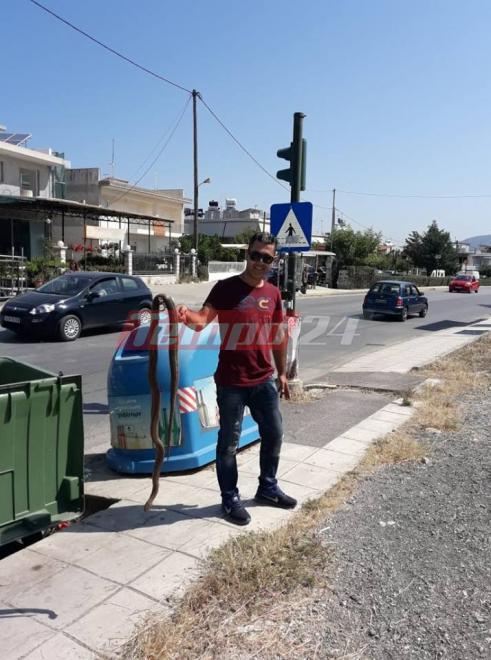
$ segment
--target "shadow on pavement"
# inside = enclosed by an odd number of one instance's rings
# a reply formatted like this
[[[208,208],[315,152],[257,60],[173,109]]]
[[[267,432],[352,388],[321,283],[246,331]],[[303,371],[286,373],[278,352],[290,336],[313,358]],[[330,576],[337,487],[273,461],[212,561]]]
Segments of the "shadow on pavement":
[[[109,409],[107,404],[95,403],[83,403],[83,410],[84,414],[109,414]]]
[[[54,611],[49,609],[31,608],[14,608],[10,609],[0,609],[0,618],[19,618],[22,616],[30,616],[36,614],[46,614],[49,619],[56,619],[58,616]]]
[[[430,323],[425,325],[415,326],[415,329],[428,331],[435,332],[452,328],[462,327],[477,323],[486,319],[473,319],[469,321],[440,320],[442,321]]]

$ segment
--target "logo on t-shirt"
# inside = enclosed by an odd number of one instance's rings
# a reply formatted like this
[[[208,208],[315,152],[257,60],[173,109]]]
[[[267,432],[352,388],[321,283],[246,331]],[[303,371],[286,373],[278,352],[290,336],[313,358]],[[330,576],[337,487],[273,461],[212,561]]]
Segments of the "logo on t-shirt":
[[[237,308],[241,311],[258,309],[262,311],[270,310],[269,309],[271,301],[269,297],[261,297],[257,298],[253,295],[249,295],[241,300],[238,305]]]

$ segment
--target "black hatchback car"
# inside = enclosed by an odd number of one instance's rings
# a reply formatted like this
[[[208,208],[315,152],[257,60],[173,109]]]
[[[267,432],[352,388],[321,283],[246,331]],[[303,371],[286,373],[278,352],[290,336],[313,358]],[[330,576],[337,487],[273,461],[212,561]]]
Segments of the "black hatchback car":
[[[100,327],[120,326],[132,318],[134,323],[144,324],[150,322],[151,316],[152,295],[150,290],[140,278],[123,274],[96,272],[67,272],[31,292],[20,295],[6,302],[0,313],[0,322],[2,326],[18,334],[27,334],[44,337],[54,337],[66,341],[72,341],[78,338],[82,330]]]

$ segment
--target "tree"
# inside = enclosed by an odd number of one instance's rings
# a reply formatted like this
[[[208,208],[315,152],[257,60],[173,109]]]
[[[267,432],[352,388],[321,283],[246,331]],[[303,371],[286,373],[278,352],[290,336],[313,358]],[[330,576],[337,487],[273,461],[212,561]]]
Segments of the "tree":
[[[210,260],[225,261],[237,261],[239,254],[238,250],[223,248],[221,245],[221,239],[216,235],[211,236],[205,235],[199,235],[198,248],[198,258],[201,264],[207,264]],[[189,253],[195,243],[192,235],[184,235],[179,238],[182,253]]]
[[[343,229],[336,230],[333,237],[333,248],[339,268],[355,265],[365,265],[368,258],[376,254],[376,251],[381,239],[381,234],[370,229],[363,231],[354,231],[349,225]],[[330,238],[325,242],[330,246]]]
[[[458,257],[449,232],[439,228],[437,222],[434,220],[423,234],[413,231],[407,238],[403,253],[412,263],[414,266],[425,269],[428,276],[430,276],[432,271],[438,269],[443,269],[447,273],[454,273],[458,266]]]
[[[336,230],[333,236],[332,249],[336,256],[333,264],[332,275],[333,285],[336,286],[340,270],[349,266],[365,265],[368,258],[376,254],[376,250],[381,240],[381,234],[375,232],[371,229],[363,231],[354,231],[349,225],[341,229]],[[329,234],[326,237],[326,243],[329,247],[331,243]]]

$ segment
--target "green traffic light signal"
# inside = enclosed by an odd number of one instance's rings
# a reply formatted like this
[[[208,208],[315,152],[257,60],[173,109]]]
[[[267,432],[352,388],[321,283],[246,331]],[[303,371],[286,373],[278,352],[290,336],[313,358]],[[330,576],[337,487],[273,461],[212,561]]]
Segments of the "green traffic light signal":
[[[294,113],[294,120],[293,140],[288,147],[277,150],[277,156],[290,162],[290,167],[277,171],[276,177],[289,183],[291,188],[291,202],[299,201],[301,191],[306,189],[306,157],[307,145],[306,140],[302,138],[302,125],[305,115],[302,113]]]
[[[286,160],[292,162],[293,148],[293,144],[291,143],[290,147],[284,148],[277,150],[277,156]],[[292,182],[292,167],[288,168],[277,171],[277,178],[286,181],[291,184]]]

